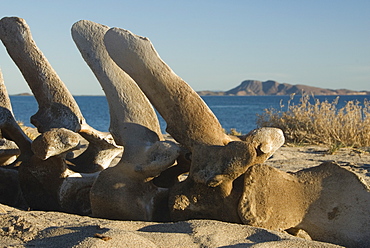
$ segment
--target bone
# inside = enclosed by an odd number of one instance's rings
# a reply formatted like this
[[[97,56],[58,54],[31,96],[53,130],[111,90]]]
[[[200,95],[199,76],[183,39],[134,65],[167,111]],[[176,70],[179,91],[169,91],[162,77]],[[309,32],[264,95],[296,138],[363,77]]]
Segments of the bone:
[[[219,145],[227,144],[230,140],[225,134],[221,126],[216,117],[200,97],[187,83],[174,73],[168,65],[161,59],[152,45],[148,38],[140,37],[126,30],[117,28],[112,28],[106,33],[104,41],[107,49],[113,60],[127,73],[134,79],[157,110],[167,122],[167,132],[178,142],[190,149],[196,144]]]
[[[64,127],[76,132],[85,121],[74,99],[46,58],[33,40],[30,29],[25,20],[17,17],[5,17],[0,20],[0,37],[7,50],[8,53],[16,64],[30,87],[39,105],[39,109],[37,113],[31,117],[31,123],[35,125],[39,130],[39,132],[44,132],[52,128]]]
[[[114,158],[122,151],[122,147],[118,147],[109,136],[109,135],[98,131],[89,126],[82,115],[78,106],[73,97],[36,44],[32,37],[30,29],[24,19],[16,17],[5,17],[0,20],[0,37],[9,54],[20,70],[31,89],[39,105],[39,109],[37,113],[31,117],[31,123],[35,125],[41,133],[48,131],[54,128],[66,128],[74,132],[78,132],[90,142],[89,147],[84,155],[79,159],[73,161],[78,163],[75,168],[77,171],[92,172],[106,168]]]
[[[99,131],[86,124],[84,124],[79,132],[89,143],[87,149],[77,157],[68,160],[76,165],[73,168],[74,171],[82,173],[92,173],[103,170],[109,167],[114,159],[123,152],[124,148],[116,144],[111,134],[109,133]]]
[[[20,187],[17,170],[0,167],[0,202],[7,205],[26,210],[27,209],[27,205],[25,201]]]
[[[74,24],[72,28],[72,36],[83,57],[101,84],[108,100],[111,120],[110,131],[118,144],[124,145],[125,149],[121,160],[116,166],[108,168],[100,173],[91,190],[91,204],[93,216],[115,219],[136,220],[148,220],[163,219],[163,215],[168,215],[168,211],[161,210],[165,213],[160,215],[160,207],[165,203],[168,190],[154,185],[153,178],[157,176],[163,171],[172,166],[179,153],[179,148],[175,143],[163,140],[158,120],[154,110],[150,103],[133,79],[114,63],[107,52],[103,42],[104,36],[109,27],[86,20],[82,20]]]
[[[80,138],[78,134],[70,130],[63,128],[56,128],[43,133],[32,142],[32,151],[36,154],[28,160],[23,162],[19,169],[19,173],[21,184],[23,194],[30,208],[37,210],[44,210],[63,211],[71,213],[87,215],[91,213],[89,197],[89,191],[98,173],[83,174],[77,173],[69,169],[65,158],[67,153],[78,147]]]
[[[168,196],[168,189],[157,187],[153,182],[153,178],[157,176],[166,169],[172,166],[179,154],[179,149],[177,145],[172,142],[165,141],[161,142],[159,141],[150,146],[148,151],[135,158],[135,162],[131,157],[131,162],[126,161],[124,157],[116,166],[108,168],[100,173],[91,190],[90,197],[93,216],[104,218],[126,220],[161,221],[169,221],[169,213],[167,204]]]
[[[184,181],[172,187],[170,193],[169,200],[170,204],[171,218],[176,221],[197,218],[205,218],[238,223],[242,223],[238,211],[238,203],[243,191],[243,186],[244,182],[243,175],[249,167],[255,164],[262,163],[278,149],[284,142],[284,137],[280,129],[272,128],[261,128],[250,132],[250,133],[242,138],[247,141],[235,141],[231,142],[225,146],[196,146],[192,155],[192,163],[188,178]],[[265,154],[260,150],[265,148]]]
[[[253,226],[267,228],[272,230],[301,229],[308,233],[315,240],[328,242],[348,247],[362,247],[370,242],[370,234],[366,231],[370,226],[370,193],[369,186],[355,174],[333,162],[326,162],[318,166],[293,173],[287,173],[266,165],[256,165],[251,167],[245,175],[245,186],[239,205],[239,213],[244,223]]]
[[[17,158],[20,154],[20,150],[14,141],[12,141],[2,138],[0,138],[0,166],[4,166],[11,165]]]
[[[103,43],[103,38],[109,27],[86,20],[82,20],[74,24],[72,28],[72,37],[86,62],[94,73],[101,85],[106,95],[108,101],[110,114],[110,131],[117,143],[126,147],[139,146],[145,146],[145,143],[149,142],[153,143],[159,140],[163,140],[158,120],[154,110],[150,103],[132,78],[119,68],[109,56]]]
[[[39,158],[43,160],[47,160],[51,157],[63,154],[78,148],[80,143],[80,139],[78,134],[71,131],[67,129],[61,128],[59,129],[52,129],[49,131],[44,133],[36,138],[32,143],[31,147],[34,154]]]
[[[3,76],[0,69],[0,128],[2,136],[7,139],[15,142],[19,148],[22,154],[18,158],[19,161],[25,160],[32,156],[31,145],[31,141],[28,137],[19,126],[16,122],[13,114],[10,100],[4,83]]]
[[[210,218],[227,221],[240,222],[237,212],[237,204],[241,191],[242,184],[235,182],[251,165],[263,162],[277,150],[284,142],[283,132],[275,128],[257,130],[240,139],[228,137],[223,131],[217,119],[208,107],[190,86],[174,73],[161,59],[155,50],[149,39],[135,35],[125,29],[113,28],[106,33],[104,40],[105,45],[112,59],[126,72],[134,79],[155,107],[167,122],[167,131],[181,144],[190,149],[192,160],[188,178],[183,182],[171,188],[170,197],[170,205],[171,217],[176,220],[181,220],[195,218]],[[224,215],[225,211],[231,215]]]
[[[53,129],[40,135],[32,144],[32,149],[35,155],[38,159],[34,158],[33,163],[29,166],[33,169],[32,173],[39,175],[47,175],[45,176],[37,176],[39,182],[43,187],[50,190],[40,191],[37,187],[31,195],[48,195],[54,202],[54,207],[57,205],[57,209],[70,213],[85,215],[91,214],[90,193],[90,189],[100,172],[90,173],[76,173],[68,168],[67,160],[65,158],[67,153],[75,149],[79,146],[80,140],[79,135],[67,129],[61,128]],[[48,208],[53,207],[46,205],[37,207]],[[50,173],[51,167],[54,172]]]

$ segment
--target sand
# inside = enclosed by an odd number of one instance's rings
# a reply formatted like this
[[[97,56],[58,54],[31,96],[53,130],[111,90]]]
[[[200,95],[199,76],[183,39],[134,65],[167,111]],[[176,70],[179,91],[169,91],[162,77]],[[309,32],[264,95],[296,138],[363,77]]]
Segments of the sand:
[[[116,221],[56,212],[32,211],[23,211],[4,205],[0,205],[0,247],[341,247],[336,245],[295,237],[286,233],[257,228],[245,225],[235,224],[211,220],[192,220],[173,223],[163,223],[132,221]],[[318,165],[324,161],[333,160],[359,174],[369,183],[370,179],[370,154],[365,150],[341,149],[333,155],[327,155],[327,148],[319,146],[291,147],[286,146],[279,149],[271,159],[266,163],[285,171],[293,171]]]

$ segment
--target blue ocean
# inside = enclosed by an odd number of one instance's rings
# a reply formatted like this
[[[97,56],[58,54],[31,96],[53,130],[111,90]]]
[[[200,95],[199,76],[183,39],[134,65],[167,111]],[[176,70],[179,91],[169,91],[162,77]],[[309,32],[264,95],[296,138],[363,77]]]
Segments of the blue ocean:
[[[256,122],[256,115],[264,113],[265,109],[273,108],[278,110],[282,110],[281,105],[287,106],[290,96],[202,96],[203,99],[214,113],[220,122],[223,128],[227,131],[233,128],[244,134],[257,127]],[[109,125],[109,114],[108,105],[105,96],[74,96],[88,124],[100,131],[108,131]],[[33,96],[10,96],[13,110],[16,120],[21,121],[26,125],[33,126],[30,122],[30,117],[37,112],[38,108],[37,102]],[[340,108],[344,106],[346,102],[354,100],[364,103],[364,99],[370,99],[370,95],[348,95],[346,96],[340,96],[337,107]],[[315,99],[322,101],[326,100],[332,102],[338,96],[315,96]],[[164,134],[165,132],[166,124],[164,120],[159,116],[160,125]],[[295,104],[299,104],[300,96],[295,96],[292,101]]]

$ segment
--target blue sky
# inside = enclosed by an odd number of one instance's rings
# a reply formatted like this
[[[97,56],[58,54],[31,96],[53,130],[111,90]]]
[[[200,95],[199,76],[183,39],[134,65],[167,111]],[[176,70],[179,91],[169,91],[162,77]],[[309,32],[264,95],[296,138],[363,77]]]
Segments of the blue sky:
[[[79,1],[1,0],[0,16],[16,16],[24,18],[30,27],[34,40],[73,95],[103,95],[101,87],[79,53],[70,35],[70,29],[73,23],[82,19],[86,19],[113,27],[120,27],[149,38],[162,58],[173,70],[196,90],[229,90],[247,79],[263,80],[275,80],[281,83],[300,84],[335,89],[370,90],[370,0],[291,0],[262,1],[236,0],[203,0],[171,1],[167,0],[103,1]],[[9,94],[15,94],[30,91],[25,81],[5,50],[4,46],[0,45],[0,65]]]

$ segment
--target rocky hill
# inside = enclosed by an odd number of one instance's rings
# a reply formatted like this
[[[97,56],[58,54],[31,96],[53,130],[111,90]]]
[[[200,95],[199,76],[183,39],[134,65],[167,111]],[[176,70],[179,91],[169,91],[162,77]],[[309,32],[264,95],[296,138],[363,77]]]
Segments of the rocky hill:
[[[245,80],[238,86],[234,88],[227,91],[199,91],[198,94],[203,95],[236,95],[240,96],[257,95],[284,95],[297,94],[299,95],[303,93],[309,94],[320,95],[370,95],[370,91],[355,91],[344,89],[328,89],[297,84],[298,85],[294,85],[283,83],[279,83],[273,80],[269,80],[264,82],[255,80]]]

